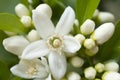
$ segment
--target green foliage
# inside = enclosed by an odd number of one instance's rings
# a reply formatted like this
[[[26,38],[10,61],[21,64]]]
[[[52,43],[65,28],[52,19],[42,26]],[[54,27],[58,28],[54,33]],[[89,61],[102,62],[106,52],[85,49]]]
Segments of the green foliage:
[[[0,28],[1,30],[13,32],[18,33],[25,33],[25,28],[18,18],[15,16],[11,14],[5,13],[1,13],[0,16]]]
[[[120,57],[120,53],[119,50],[120,52],[119,48],[120,44],[117,43],[119,41],[120,39],[120,21],[116,24],[115,29],[115,31],[111,39],[101,46],[100,45],[99,54],[98,52],[96,56],[95,57],[95,58],[101,60],[99,61],[103,61],[116,58],[119,57]],[[117,44],[116,46],[116,42]]]
[[[100,1],[101,0],[76,0],[76,14],[78,21],[79,19],[79,23],[80,25],[87,19],[88,19],[92,18],[93,14],[97,7]]]

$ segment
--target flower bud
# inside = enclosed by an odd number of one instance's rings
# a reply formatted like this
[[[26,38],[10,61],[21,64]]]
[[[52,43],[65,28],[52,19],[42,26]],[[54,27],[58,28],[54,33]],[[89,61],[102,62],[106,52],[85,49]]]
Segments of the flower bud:
[[[13,36],[17,34],[17,33],[14,32],[4,31],[8,36]]]
[[[82,58],[75,56],[76,57],[72,57],[70,61],[70,62],[72,65],[72,66],[76,67],[80,67],[84,64],[84,60]]]
[[[20,56],[22,53],[24,49],[29,43],[24,37],[20,36],[12,36],[14,37],[10,37],[3,40],[3,45],[6,50],[16,55]]]
[[[97,15],[97,19],[98,19],[100,23],[110,22],[114,22],[115,18],[113,14],[108,12],[99,12],[98,17]]]
[[[99,48],[100,47],[96,46],[91,49],[86,49],[85,52],[88,56],[92,56],[96,54],[98,52]]]
[[[86,68],[84,72],[85,76],[85,78],[90,79],[88,80],[93,80],[95,78],[96,74],[96,70],[92,67],[87,67],[89,68]]]
[[[67,80],[81,80],[81,77],[78,73],[74,72],[70,72],[67,76]]]
[[[109,62],[105,64],[105,70],[108,71],[113,71],[118,72],[119,68],[119,64],[117,62],[113,61],[111,62]]]
[[[88,35],[94,31],[95,25],[94,21],[93,21],[89,19],[87,19],[82,25],[80,28],[81,33],[85,35]]]
[[[19,4],[15,7],[15,11],[18,17],[19,16],[20,17],[25,16],[29,16],[30,14],[30,13],[26,6],[20,3],[21,4]]]
[[[75,19],[74,23],[78,28],[79,25],[79,21],[76,19]]]
[[[120,80],[120,73],[114,72],[105,72],[102,77],[102,80]]]
[[[102,63],[99,63],[95,65],[95,68],[97,72],[102,73],[104,71],[105,67]]]
[[[85,38],[82,34],[78,34],[75,36],[75,40],[76,38],[80,43],[81,44],[84,42]]]
[[[84,43],[84,47],[88,49],[91,49],[95,47],[96,45],[94,40],[92,39],[85,39]]]
[[[40,39],[40,37],[37,32],[36,30],[32,30],[28,33],[27,37],[30,42],[32,42],[36,41]]]
[[[105,23],[103,24],[96,29],[91,36],[92,39],[95,40],[96,40],[97,44],[102,44],[109,40],[113,34],[114,33],[115,27],[113,23]]]
[[[52,15],[52,10],[48,4],[40,4],[35,10],[39,12],[43,12],[41,13],[46,14],[50,19]]]
[[[98,15],[99,13],[99,11],[100,10],[96,9],[93,15],[94,20]]]
[[[29,16],[22,16],[21,21],[22,22],[24,26],[29,27],[31,26],[32,22],[31,17]]]

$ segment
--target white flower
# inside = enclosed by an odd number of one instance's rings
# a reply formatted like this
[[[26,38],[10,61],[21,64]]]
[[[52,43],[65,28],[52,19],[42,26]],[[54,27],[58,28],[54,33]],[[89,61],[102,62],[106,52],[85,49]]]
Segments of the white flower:
[[[94,31],[95,25],[94,21],[93,21],[89,19],[88,19],[81,25],[80,29],[81,33],[85,35],[88,35]]]
[[[96,29],[91,36],[92,39],[95,40],[96,40],[97,44],[102,44],[109,40],[113,34],[114,33],[115,27],[113,23],[105,23],[103,24]]]
[[[77,34],[76,36],[75,34],[75,39],[78,40],[81,45],[82,45],[85,39],[85,36],[81,34]]]
[[[95,78],[96,74],[96,70],[92,67],[87,67],[89,68],[86,68],[84,72],[85,76],[85,78],[90,79],[88,80],[93,80]]]
[[[49,69],[46,59],[43,57],[42,56],[41,60],[37,59],[29,60],[23,60],[25,59],[21,60],[20,60],[19,64],[18,64],[14,66],[10,69],[13,74],[22,78],[30,79],[37,78],[42,79],[47,78],[50,72]]]
[[[81,77],[78,73],[74,72],[70,72],[67,76],[67,80],[81,80]]]
[[[22,36],[14,36],[7,38],[3,40],[3,45],[6,50],[18,56],[21,56],[22,53],[25,48],[29,43],[29,41]]]
[[[18,17],[19,15],[20,19],[22,16],[29,16],[30,14],[30,13],[26,6],[20,3],[15,7],[15,11]]]
[[[85,39],[84,43],[84,47],[87,49],[91,49],[95,47],[96,45],[94,40],[92,39]]]
[[[26,59],[30,59],[37,58],[43,56],[47,56],[48,54],[48,59],[51,71],[53,76],[56,80],[60,80],[64,75],[66,71],[66,60],[64,54],[63,54],[64,52],[72,54],[79,50],[81,46],[77,40],[74,37],[68,36],[67,35],[71,29],[73,25],[75,18],[75,14],[72,8],[71,7],[67,7],[64,12],[60,19],[60,20],[56,26],[56,28],[55,28],[48,15],[48,14],[43,13],[42,10],[44,11],[43,9],[37,8],[34,10],[33,11],[33,21],[36,29],[39,35],[41,36],[42,40],[36,41],[32,43],[27,47],[26,48],[23,52],[22,58]],[[42,6],[41,4],[40,6]]]
[[[22,16],[21,21],[25,27],[30,27],[32,23],[31,17],[29,16]]]
[[[102,80],[120,80],[120,73],[114,72],[105,72],[102,77]]]
[[[114,61],[109,61],[111,62],[107,62],[105,65],[105,70],[108,71],[113,71],[118,72],[119,70],[119,64],[118,63]]]
[[[115,19],[114,15],[112,13],[106,12],[99,12],[98,16],[97,17],[98,20],[102,23],[109,22],[113,22]]]

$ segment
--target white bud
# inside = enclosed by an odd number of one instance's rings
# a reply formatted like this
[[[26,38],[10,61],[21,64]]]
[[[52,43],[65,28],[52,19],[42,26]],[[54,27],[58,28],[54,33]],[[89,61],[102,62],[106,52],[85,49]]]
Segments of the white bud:
[[[24,37],[20,36],[12,36],[14,37],[10,37],[3,40],[3,45],[6,50],[16,55],[20,56],[22,53],[24,49],[29,43]]]
[[[96,71],[93,67],[89,67],[87,68],[86,68],[84,72],[85,76],[85,78],[89,79],[90,80],[94,79],[96,75]]]
[[[91,49],[86,49],[85,52],[88,56],[93,56],[99,51],[99,47],[97,46],[96,46]]]
[[[105,64],[105,70],[108,71],[113,71],[118,72],[119,68],[119,64],[117,62],[113,61],[111,62],[109,62]]]
[[[33,0],[28,0],[28,3],[33,4]]]
[[[21,21],[22,22],[24,26],[29,27],[31,26],[32,22],[31,17],[29,16],[22,16]]]
[[[99,12],[98,17],[97,15],[97,19],[101,22],[100,23],[110,22],[114,22],[115,18],[113,14],[108,12]]]
[[[79,41],[81,45],[82,43],[83,45],[83,43],[85,39],[85,37],[81,34],[77,34],[75,37],[75,39]]]
[[[84,47],[88,49],[91,49],[95,47],[96,45],[94,40],[92,39],[85,39],[84,43]]]
[[[97,63],[95,66],[96,71],[100,73],[102,73],[105,69],[105,68],[104,64],[100,63]]]
[[[40,39],[40,37],[37,32],[36,30],[32,30],[28,33],[27,37],[30,42],[32,42],[36,41]]]
[[[103,24],[97,28],[91,36],[92,39],[95,40],[96,40],[97,44],[102,44],[109,40],[112,36],[114,32],[115,28],[114,24],[112,23],[105,23]]]
[[[120,73],[114,72],[105,72],[102,77],[102,80],[120,80]]]
[[[79,21],[76,19],[75,19],[74,23],[78,28],[79,25]]]
[[[76,67],[80,67],[84,64],[84,60],[82,58],[75,56],[76,57],[72,57],[70,61],[70,62],[72,65],[72,66]]]
[[[29,16],[30,14],[30,13],[26,6],[20,3],[15,7],[15,10],[16,14],[20,17],[25,16]]]
[[[67,76],[67,80],[81,80],[81,77],[78,73],[74,72],[70,72]]]
[[[89,19],[87,19],[82,25],[80,28],[81,33],[85,35],[89,35],[90,34],[94,31],[95,25],[94,21],[93,21]]]
[[[93,18],[96,18],[98,16],[99,12],[99,11],[100,10],[96,9],[93,15]]]
[[[41,4],[37,7],[36,8],[35,10],[39,12],[43,12],[41,13],[46,14],[50,19],[52,15],[52,10],[48,4]]]
[[[12,36],[18,34],[14,32],[4,31],[8,36]]]

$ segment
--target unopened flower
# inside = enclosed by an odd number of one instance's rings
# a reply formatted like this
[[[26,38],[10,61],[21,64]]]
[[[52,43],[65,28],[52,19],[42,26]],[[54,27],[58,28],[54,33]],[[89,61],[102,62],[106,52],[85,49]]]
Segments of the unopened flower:
[[[76,36],[75,34],[75,39],[79,41],[80,44],[84,44],[83,43],[85,39],[85,36],[81,34],[77,34]]]
[[[72,66],[76,67],[80,67],[84,64],[84,60],[82,58],[75,56],[76,57],[72,57],[70,61],[70,62],[72,65]]]
[[[99,11],[100,10],[96,9],[93,15],[93,19],[94,19],[98,16],[99,12]]]
[[[102,77],[102,80],[120,80],[120,73],[114,72],[105,72]]]
[[[76,19],[75,19],[74,23],[78,28],[79,25],[79,21]]]
[[[49,65],[50,65],[51,72],[54,78],[57,80],[61,79],[65,74],[66,70],[66,60],[64,52],[72,54],[79,50],[81,46],[77,40],[74,37],[66,35],[70,32],[70,31],[73,25],[75,19],[75,15],[73,9],[71,7],[67,7],[64,12],[60,19],[60,20],[56,26],[56,29],[50,19],[50,15],[49,17],[48,14],[43,13],[42,11],[45,8],[39,6],[34,10],[33,11],[33,16],[32,14],[34,24],[36,29],[38,33],[41,37],[42,39],[38,41],[36,41],[27,46],[25,50],[23,52],[22,58],[27,59],[40,58],[38,57],[44,56],[48,56]],[[40,6],[42,6],[41,4]]]
[[[91,49],[95,47],[96,45],[94,40],[92,39],[85,39],[84,43],[84,47],[87,49]]]
[[[104,71],[105,69],[105,68],[104,64],[100,63],[97,63],[95,66],[96,71],[100,73]]]
[[[21,21],[25,27],[30,27],[32,23],[31,17],[29,16],[22,16]]]
[[[17,16],[21,17],[20,18],[24,16],[29,16],[30,14],[30,13],[26,6],[20,3],[15,7],[15,11],[17,15]]]
[[[93,80],[95,78],[96,74],[96,70],[92,67],[89,67],[85,69],[84,74],[86,79]]]
[[[105,65],[105,70],[108,71],[113,71],[118,72],[119,70],[119,64],[117,62],[113,61],[109,62],[108,61]]]
[[[80,30],[82,34],[86,35],[90,34],[94,31],[95,25],[94,21],[93,21],[89,19],[88,19],[81,25]]]
[[[81,77],[78,73],[74,72],[70,72],[67,76],[67,80],[81,80]]]
[[[86,49],[85,52],[88,56],[92,56],[96,54],[99,50],[99,48],[96,44],[96,46],[90,49]]]
[[[101,23],[110,22],[114,22],[115,18],[113,14],[108,12],[99,12],[99,13],[97,17],[98,21]]]
[[[97,44],[102,44],[109,40],[113,34],[114,33],[115,27],[113,23],[105,23],[103,24],[96,29],[91,36],[92,39],[95,40],[96,40]]]
[[[21,56],[22,53],[25,48],[29,43],[29,41],[22,36],[14,36],[7,38],[3,40],[3,45],[6,50],[18,56]]]
[[[42,57],[41,60],[37,59],[29,60],[23,60],[25,59],[21,60],[20,60],[19,64],[18,64],[14,66],[10,69],[13,74],[20,77],[28,79],[39,78],[40,79],[47,78],[47,77],[49,74],[50,73],[48,65],[46,59]]]
[[[40,40],[40,37],[36,30],[32,30],[28,33],[27,37],[30,42],[34,42],[35,41]]]

